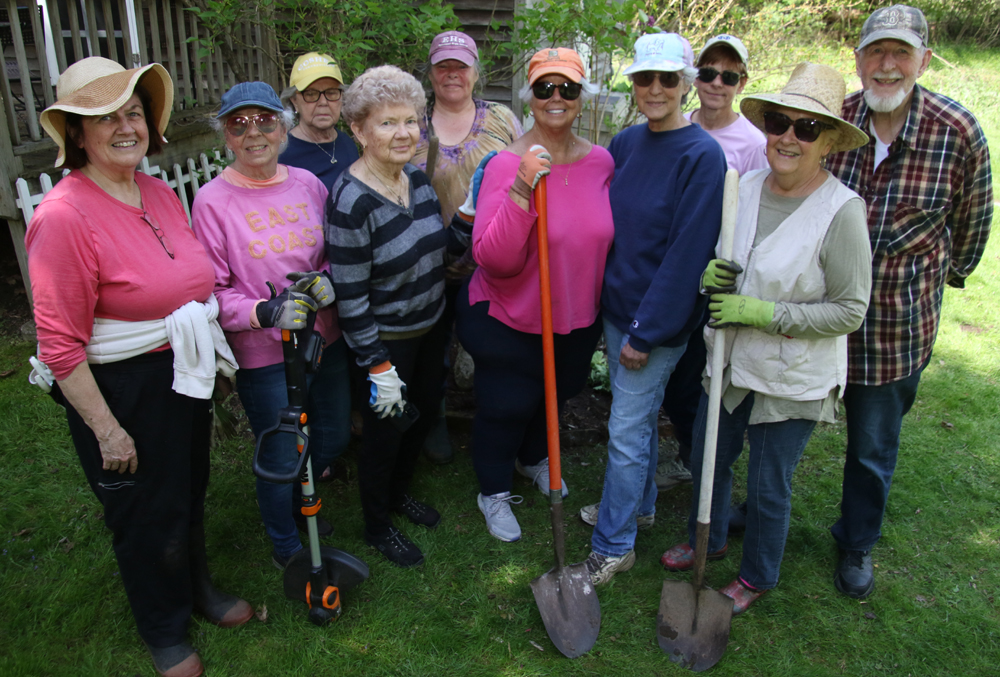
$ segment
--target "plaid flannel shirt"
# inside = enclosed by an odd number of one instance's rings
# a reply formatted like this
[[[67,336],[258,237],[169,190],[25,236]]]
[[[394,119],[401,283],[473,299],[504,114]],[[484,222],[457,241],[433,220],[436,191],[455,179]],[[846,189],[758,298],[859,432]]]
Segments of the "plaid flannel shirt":
[[[874,171],[875,139],[858,149],[831,155],[826,168],[866,200],[873,259],[872,296],[862,327],[849,335],[848,382],[874,386],[900,380],[917,371],[929,357],[937,334],[945,283],[960,288],[979,262],[987,243],[993,212],[992,181],[987,141],[975,117],[958,102],[915,85],[909,114],[886,159]],[[870,111],[860,91],[850,94],[843,103],[843,118],[868,132]]]

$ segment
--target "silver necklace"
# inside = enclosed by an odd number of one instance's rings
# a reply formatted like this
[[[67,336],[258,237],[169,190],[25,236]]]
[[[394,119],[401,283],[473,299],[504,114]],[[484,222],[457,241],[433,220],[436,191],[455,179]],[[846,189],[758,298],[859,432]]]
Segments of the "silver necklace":
[[[398,192],[389,187],[374,170],[366,162],[366,167],[371,175],[393,196],[400,207],[405,207],[404,201],[400,192]],[[406,180],[406,176],[404,172],[402,182],[405,187]]]
[[[312,141],[315,145],[326,155],[330,158],[330,164],[334,166],[337,162],[336,158],[334,157],[334,153],[330,153],[325,150],[319,142]]]

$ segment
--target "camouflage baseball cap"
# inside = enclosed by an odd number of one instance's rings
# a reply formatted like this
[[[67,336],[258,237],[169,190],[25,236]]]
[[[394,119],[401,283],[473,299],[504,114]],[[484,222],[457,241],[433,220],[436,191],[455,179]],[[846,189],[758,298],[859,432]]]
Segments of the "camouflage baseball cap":
[[[871,14],[862,27],[858,50],[862,49],[871,43],[879,40],[888,39],[898,40],[917,48],[926,47],[929,31],[927,22],[921,10],[910,6],[898,4],[885,8],[880,8]]]

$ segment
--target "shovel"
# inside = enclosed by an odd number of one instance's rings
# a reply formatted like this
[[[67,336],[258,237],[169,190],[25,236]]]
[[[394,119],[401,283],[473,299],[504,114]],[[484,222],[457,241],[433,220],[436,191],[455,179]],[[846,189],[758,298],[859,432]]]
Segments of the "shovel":
[[[549,491],[555,560],[555,567],[532,581],[531,587],[548,636],[559,651],[569,658],[579,657],[591,649],[599,635],[601,616],[599,601],[585,564],[565,565],[564,530],[557,396],[548,249],[546,179],[542,177],[535,191],[541,302],[546,418],[548,439]]]
[[[728,642],[733,606],[733,599],[703,585],[708,544],[723,370],[725,357],[726,329],[717,329],[714,340],[704,450],[697,519],[694,569],[691,582],[664,580],[657,622],[657,635],[660,648],[676,663],[695,672],[701,672],[715,665],[723,655]],[[720,257],[727,259],[731,258],[735,225],[739,175],[734,168],[726,173],[720,245]]]

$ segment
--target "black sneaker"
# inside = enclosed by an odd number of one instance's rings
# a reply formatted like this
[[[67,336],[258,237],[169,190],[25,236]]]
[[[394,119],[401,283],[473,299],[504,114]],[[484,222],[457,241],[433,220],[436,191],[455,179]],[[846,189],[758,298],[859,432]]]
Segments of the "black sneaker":
[[[437,510],[416,500],[408,494],[404,494],[401,503],[394,508],[394,512],[405,515],[412,523],[430,528],[434,528],[441,522],[441,515]]]
[[[840,592],[852,598],[859,599],[865,598],[871,594],[874,588],[874,582],[873,565],[870,551],[839,550],[839,557],[834,580],[835,586]]]
[[[318,537],[325,538],[332,536],[334,532],[334,527],[317,513],[316,517]],[[296,527],[300,532],[307,533],[307,518],[299,512],[294,512],[293,517],[296,523]]]
[[[747,504],[745,501],[738,505],[731,505],[729,509],[728,530],[728,534],[741,534],[746,530],[747,514]]]
[[[365,538],[366,542],[377,549],[390,561],[398,566],[405,568],[415,567],[423,563],[424,557],[419,548],[394,527],[390,527],[389,531],[377,536],[371,536],[366,533]]]
[[[280,570],[284,570],[292,557],[293,557],[301,551],[301,549],[286,557],[279,555],[276,550],[272,550],[272,562],[274,566]]]

